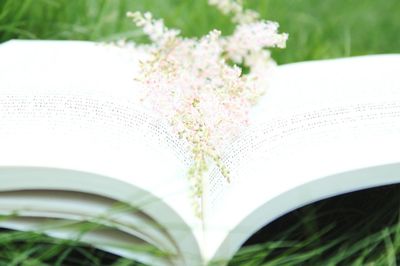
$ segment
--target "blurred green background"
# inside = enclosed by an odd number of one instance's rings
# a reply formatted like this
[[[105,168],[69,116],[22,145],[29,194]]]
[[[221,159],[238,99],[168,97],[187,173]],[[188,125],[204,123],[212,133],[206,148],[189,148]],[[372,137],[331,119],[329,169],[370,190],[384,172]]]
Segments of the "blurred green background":
[[[242,247],[230,265],[335,265],[393,265],[400,264],[400,230],[399,185],[388,189],[360,194],[319,206],[315,204],[292,213],[289,222],[277,221],[276,225],[269,226],[271,233],[263,232],[254,237],[260,237],[261,244]],[[227,35],[234,29],[228,17],[222,16],[215,8],[207,6],[207,0],[0,0],[0,43],[12,39],[55,39],[78,40],[113,41],[120,39],[142,42],[146,40],[141,30],[135,27],[125,15],[127,11],[151,11],[156,17],[164,18],[167,26],[181,29],[184,36],[199,36],[215,28],[219,29]],[[288,32],[290,36],[286,50],[272,49],[273,57],[281,64],[299,61],[384,53],[400,53],[400,0],[244,0],[246,5],[260,12],[263,18],[280,22],[282,32]],[[90,247],[53,239],[33,233],[1,231],[0,238],[0,265],[138,265],[137,263],[94,250]]]
[[[144,40],[142,32],[133,25],[125,15],[127,11],[151,11],[156,17],[164,18],[167,26],[181,29],[184,36],[199,36],[214,28],[218,28],[225,33],[229,33],[233,29],[228,17],[222,16],[215,8],[207,6],[207,0],[0,0],[0,43],[13,38],[32,39],[43,39],[96,40],[107,41],[125,38],[129,40],[140,41]],[[382,1],[368,0],[244,0],[246,6],[255,9],[261,13],[263,18],[278,21],[281,25],[281,31],[287,32],[291,35],[286,50],[273,49],[273,55],[279,63],[285,63],[308,60],[381,53],[400,53],[400,0],[386,0]]]

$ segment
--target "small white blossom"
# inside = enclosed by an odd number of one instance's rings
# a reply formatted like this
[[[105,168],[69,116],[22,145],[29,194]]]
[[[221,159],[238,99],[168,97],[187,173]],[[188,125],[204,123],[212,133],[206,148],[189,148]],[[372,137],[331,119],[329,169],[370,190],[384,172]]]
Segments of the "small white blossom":
[[[188,175],[192,185],[197,214],[201,215],[200,199],[203,187],[203,176],[207,169],[210,162],[214,162],[222,174],[229,181],[230,176],[229,172],[222,162],[220,157],[221,149],[231,141],[249,122],[249,113],[250,109],[264,92],[268,81],[268,71],[274,64],[267,47],[278,47],[283,48],[287,39],[287,34],[278,34],[278,23],[258,20],[258,13],[250,10],[244,10],[241,1],[227,0],[209,0],[210,4],[217,6],[225,14],[232,14],[234,22],[239,23],[232,36],[221,36],[220,31],[214,30],[200,39],[179,37],[179,31],[166,28],[162,20],[154,20],[150,13],[128,13],[136,25],[142,28],[153,42],[150,59],[141,64],[140,75],[136,78],[143,83],[147,89],[144,99],[146,104],[168,120],[177,134],[188,143],[193,155],[193,163]],[[236,65],[230,65],[229,61],[249,67],[250,71],[247,75],[242,73],[242,69]]]
[[[227,53],[228,57],[232,59],[236,63],[242,63],[247,56],[252,56],[252,53],[261,51],[267,47],[275,47],[284,48],[288,37],[287,33],[278,34],[278,29],[279,25],[275,22],[265,21],[256,22],[247,24],[239,24],[232,35],[225,38],[224,47]]]
[[[171,30],[165,27],[162,19],[156,20],[152,18],[152,14],[149,12],[144,13],[143,15],[139,12],[127,12],[127,16],[131,18],[135,24],[139,27],[141,27],[144,33],[149,36],[150,40],[155,43],[162,44],[175,37],[179,35],[180,31],[175,29]]]
[[[241,24],[245,24],[257,21],[259,18],[259,13],[255,12],[254,10],[244,9],[243,6],[242,0],[209,0],[208,3],[213,6],[217,7],[223,14],[228,15],[232,15],[232,21],[235,23]]]

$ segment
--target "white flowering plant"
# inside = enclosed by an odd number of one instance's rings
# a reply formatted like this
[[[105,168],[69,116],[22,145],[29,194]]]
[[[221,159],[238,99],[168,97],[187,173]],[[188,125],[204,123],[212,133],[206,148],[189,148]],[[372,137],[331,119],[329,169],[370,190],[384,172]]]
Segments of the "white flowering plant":
[[[222,148],[249,124],[249,111],[266,89],[268,79],[267,70],[275,64],[266,48],[275,47],[284,48],[288,35],[284,33],[278,33],[278,23],[262,20],[257,12],[244,8],[241,0],[209,0],[209,4],[218,8],[223,14],[230,15],[236,27],[232,35],[222,36],[220,31],[213,30],[201,38],[185,38],[180,36],[179,30],[166,28],[162,20],[155,20],[150,13],[128,12],[128,17],[147,34],[152,43],[148,48],[150,56],[148,60],[141,62],[140,72],[137,78],[146,88],[146,94],[143,100],[168,121],[179,136],[187,142],[193,156],[193,163],[188,172],[188,177],[191,183],[193,195],[195,211],[198,216],[202,215],[203,176],[214,162],[228,183],[230,179],[230,173],[221,160]],[[244,68],[248,69],[248,73],[243,72]]]

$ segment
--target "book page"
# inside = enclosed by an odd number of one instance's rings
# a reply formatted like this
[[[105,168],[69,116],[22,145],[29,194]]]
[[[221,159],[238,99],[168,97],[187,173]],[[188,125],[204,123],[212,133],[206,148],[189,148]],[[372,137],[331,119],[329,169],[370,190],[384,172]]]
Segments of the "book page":
[[[18,217],[13,217],[0,221],[0,226],[9,229],[21,231],[30,231],[39,232],[55,238],[69,240],[75,240],[78,242],[87,244],[119,256],[141,262],[145,264],[158,266],[165,265],[170,265],[172,262],[151,253],[152,247],[139,239],[125,233],[115,228],[105,228],[100,226],[96,229],[90,230],[84,234],[79,230],[79,222],[63,218],[53,219],[41,216],[20,216]]]
[[[400,147],[400,78],[397,73],[400,68],[400,55],[382,55],[292,64],[278,67],[274,74],[269,90],[260,104],[253,113],[253,126],[235,141],[226,152],[224,160],[232,173],[232,183],[222,185],[211,193],[210,201],[212,206],[207,224],[208,243],[214,243],[208,246],[207,254],[211,257],[219,247],[218,253],[228,257],[253,233],[263,225],[292,209],[319,199],[354,189],[391,183],[400,181],[400,168],[395,168],[394,174],[387,174],[383,168],[382,176],[369,176],[365,179],[338,178],[329,188],[321,187],[319,191],[306,190],[291,197],[291,202],[280,202],[280,206],[274,206],[276,212],[266,213],[257,213],[258,217],[250,222],[250,216],[258,209],[285,193],[303,185],[327,177],[360,169],[391,164],[400,162],[398,151]],[[210,176],[211,182],[220,183],[217,173]]]
[[[166,252],[175,251],[174,243],[169,239],[168,235],[157,222],[147,216],[139,210],[126,206],[121,206],[120,202],[96,195],[85,193],[80,193],[69,191],[31,190],[22,190],[18,191],[9,191],[0,193],[0,214],[7,216],[16,216],[41,217],[69,219],[78,221],[92,221],[110,227],[114,227],[136,237],[157,248]],[[4,216],[3,219],[8,220]]]
[[[146,213],[159,222],[181,242],[177,244],[193,253],[198,252],[193,234],[194,229],[200,226],[200,221],[194,215],[190,200],[189,184],[186,178],[186,172],[190,163],[190,156],[178,138],[171,133],[168,126],[152,113],[140,107],[139,100],[141,92],[138,83],[134,81],[138,61],[144,55],[134,49],[127,49],[86,42],[64,41],[11,41],[0,46],[0,120],[2,124],[0,128],[0,166],[19,167],[38,168],[68,169],[83,173],[91,173],[114,179],[127,186],[115,187],[109,179],[103,178],[93,185],[91,177],[86,177],[79,180],[65,176],[52,179],[47,172],[38,185],[36,180],[24,180],[32,186],[25,189],[35,189],[35,184],[40,189],[73,188],[82,192],[89,190],[114,198],[131,202],[146,209]],[[2,177],[2,189],[12,189],[20,185],[18,179],[8,178],[5,173]],[[131,190],[130,185],[148,193],[151,197]],[[74,180],[75,185],[66,179]]]

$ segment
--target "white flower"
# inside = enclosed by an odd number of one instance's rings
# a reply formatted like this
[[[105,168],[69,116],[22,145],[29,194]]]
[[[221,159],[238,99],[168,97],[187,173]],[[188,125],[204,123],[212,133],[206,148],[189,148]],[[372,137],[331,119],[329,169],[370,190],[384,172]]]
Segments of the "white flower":
[[[141,27],[153,42],[150,59],[141,64],[141,70],[137,79],[142,82],[146,89],[145,103],[166,118],[179,136],[186,141],[193,154],[193,165],[189,171],[189,179],[192,184],[196,210],[201,210],[199,204],[203,186],[203,176],[207,169],[210,162],[214,162],[229,182],[229,172],[222,162],[220,157],[221,149],[234,138],[249,122],[249,112],[251,107],[265,91],[268,77],[268,69],[275,64],[266,48],[271,47],[278,47],[283,48],[287,39],[287,34],[278,34],[278,23],[258,20],[258,13],[250,10],[244,10],[241,1],[225,0],[209,0],[210,4],[217,6],[225,14],[233,14],[233,21],[239,23],[232,36],[221,36],[221,31],[213,30],[201,39],[179,37],[179,30],[167,29],[162,20],[153,20],[151,13],[128,13],[137,26]],[[231,65],[229,61],[244,65],[250,68],[250,72],[246,74],[242,73],[242,69],[236,65]]]

